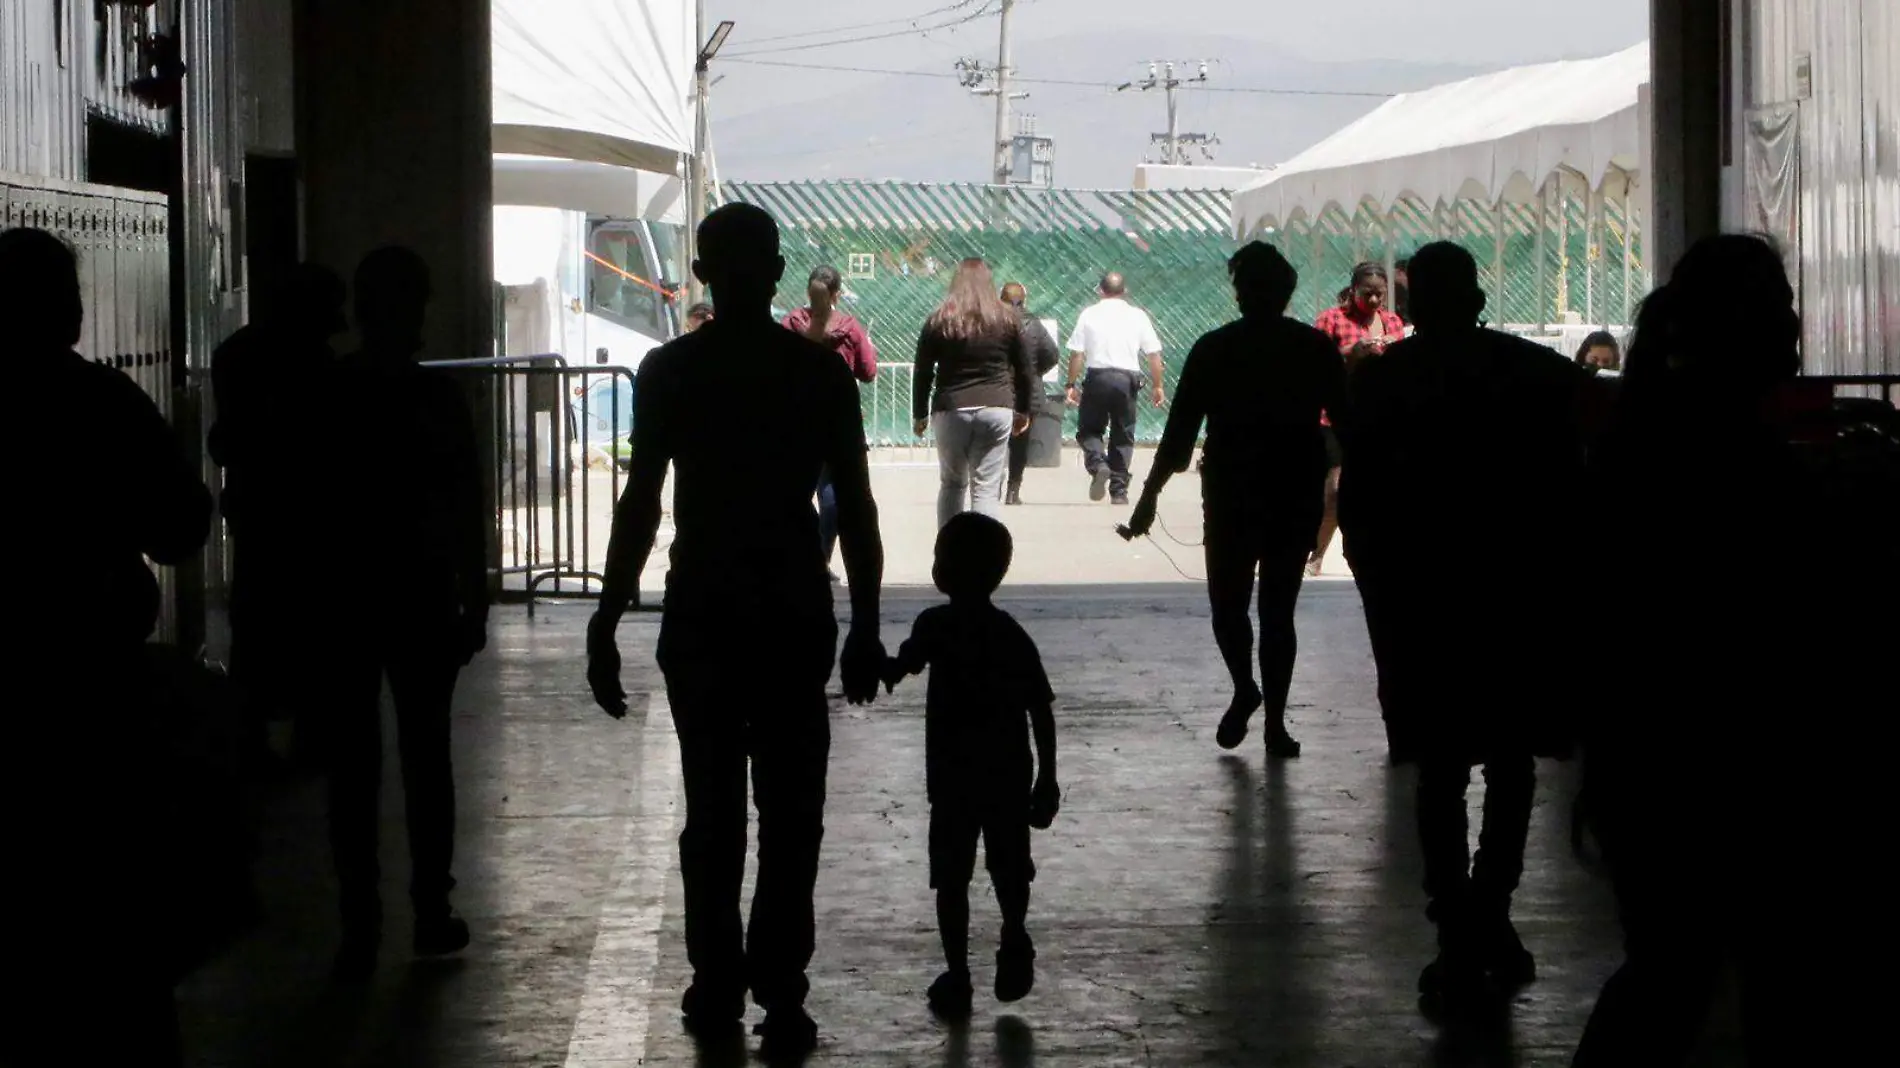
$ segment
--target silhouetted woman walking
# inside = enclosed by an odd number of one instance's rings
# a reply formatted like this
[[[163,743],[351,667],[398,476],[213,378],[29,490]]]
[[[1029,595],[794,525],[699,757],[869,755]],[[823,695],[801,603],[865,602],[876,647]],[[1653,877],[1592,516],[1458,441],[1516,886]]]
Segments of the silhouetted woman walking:
[[[1341,406],[1345,388],[1344,364],[1324,333],[1284,316],[1297,284],[1297,272],[1274,247],[1256,241],[1237,253],[1228,264],[1242,318],[1202,337],[1187,357],[1154,468],[1126,530],[1132,536],[1145,535],[1155,520],[1159,495],[1173,474],[1186,470],[1204,422],[1207,428],[1202,479],[1208,588],[1216,639],[1234,683],[1235,697],[1220,723],[1217,742],[1232,750],[1244,741],[1252,714],[1265,703],[1268,711],[1267,753],[1280,758],[1299,756],[1300,747],[1285,728],[1285,711],[1297,649],[1294,609],[1323,508],[1329,462],[1318,416],[1324,410]],[[1260,679],[1256,682],[1253,666],[1253,629],[1248,615],[1259,571]]]

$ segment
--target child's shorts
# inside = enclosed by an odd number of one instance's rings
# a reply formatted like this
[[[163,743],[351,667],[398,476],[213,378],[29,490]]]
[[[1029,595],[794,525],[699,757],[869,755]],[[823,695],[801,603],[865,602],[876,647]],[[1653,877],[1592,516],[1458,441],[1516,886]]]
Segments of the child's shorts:
[[[966,888],[973,880],[978,837],[983,841],[986,867],[994,882],[1000,885],[1028,884],[1034,880],[1036,872],[1031,853],[1027,797],[1014,804],[981,806],[940,803],[932,806],[929,831],[931,890]]]

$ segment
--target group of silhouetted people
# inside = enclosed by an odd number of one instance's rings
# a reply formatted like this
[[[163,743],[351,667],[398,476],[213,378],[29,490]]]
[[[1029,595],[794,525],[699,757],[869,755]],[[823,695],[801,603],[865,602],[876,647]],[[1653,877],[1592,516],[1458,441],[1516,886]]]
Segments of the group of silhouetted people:
[[[1700,242],[1645,304],[1612,402],[1599,356],[1574,361],[1481,324],[1486,301],[1472,256],[1449,242],[1425,246],[1407,262],[1409,335],[1344,358],[1335,336],[1285,317],[1298,276],[1271,245],[1248,244],[1229,263],[1241,317],[1201,339],[1186,359],[1156,464],[1123,535],[1147,534],[1165,485],[1188,466],[1204,426],[1202,485],[1212,629],[1236,690],[1216,739],[1237,749],[1263,710],[1269,756],[1299,754],[1284,721],[1296,650],[1293,611],[1338,468],[1338,519],[1364,604],[1393,761],[1418,764],[1417,820],[1438,954],[1419,977],[1422,1007],[1455,1020],[1536,977],[1510,911],[1524,868],[1537,757],[1584,756],[1583,810],[1608,863],[1626,937],[1626,961],[1604,990],[1575,1059],[1578,1065],[1680,1065],[1690,1055],[1726,961],[1740,960],[1751,1064],[1830,1063],[1815,1023],[1840,1003],[1842,949],[1885,902],[1818,866],[1866,848],[1874,769],[1850,742],[1827,741],[1825,783],[1763,768],[1763,749],[1794,713],[1881,718],[1900,593],[1900,470],[1891,407],[1862,406],[1851,428],[1826,404],[1798,404],[1800,322],[1779,252],[1755,237]],[[989,514],[956,512],[940,525],[933,576],[948,602],[923,613],[894,657],[879,637],[883,553],[851,358],[852,324],[829,317],[787,330],[770,313],[784,266],[771,216],[732,204],[700,224],[697,271],[718,310],[639,369],[632,476],[616,511],[601,601],[588,629],[588,683],[610,715],[627,714],[615,628],[637,599],[671,471],[675,529],[657,657],[680,747],[687,811],[679,844],[692,981],[681,1006],[688,1028],[705,1040],[736,1033],[751,996],[768,1055],[809,1053],[818,1028],[806,1011],[831,732],[826,691],[835,664],[853,704],[925,670],[930,872],[946,966],[928,998],[946,1016],[970,1012],[969,895],[979,840],[1004,920],[993,991],[1007,1003],[1034,987],[1031,829],[1050,827],[1059,807],[1053,690],[1032,637],[992,601],[1012,558],[1009,531]],[[457,675],[487,641],[489,528],[474,419],[456,380],[420,363],[431,277],[418,256],[392,247],[365,257],[352,282],[357,352],[336,355],[348,293],[331,271],[302,267],[214,357],[212,448],[235,555],[233,670],[262,715],[291,715],[326,777],[343,934],[338,974],[359,979],[375,969],[383,925],[377,856],[381,684],[393,692],[405,789],[416,953],[455,953],[470,934],[450,905],[455,813],[449,725]],[[23,751],[83,760],[86,786],[48,801],[46,776],[10,778],[9,812],[29,812],[8,903],[26,921],[16,957],[37,981],[9,1004],[46,1034],[35,1061],[55,1060],[103,1012],[102,1063],[179,1064],[168,957],[126,945],[147,936],[113,896],[125,873],[162,871],[144,653],[162,602],[149,564],[186,562],[209,538],[214,500],[153,403],[124,376],[75,354],[84,314],[74,253],[50,234],[0,232],[0,311],[21,396],[84,399],[115,431],[57,463],[18,467],[73,569],[25,634],[4,644],[12,677],[51,679],[63,712],[20,717]],[[831,487],[851,604],[842,652],[813,486]],[[58,406],[19,405],[16,445],[63,439]],[[749,790],[758,812],[758,872],[749,921],[741,917]],[[1804,567],[1818,530],[1843,554],[1851,589]],[[1487,785],[1477,852],[1468,849],[1465,796],[1475,767]],[[1498,517],[1482,569],[1461,568],[1479,514]],[[723,426],[779,426],[772,463]],[[369,574],[396,576],[367,611],[341,593]],[[996,331],[1013,377],[1027,381],[1020,338]],[[1658,541],[1685,548],[1665,569],[1638,567]],[[1588,639],[1615,633],[1612,650],[1580,658]],[[834,279],[813,277],[813,304],[836,295]],[[10,529],[16,560],[35,548]]]
[[[383,933],[378,837],[382,759],[381,695],[386,680],[395,709],[411,867],[412,945],[420,956],[453,953],[469,944],[468,926],[450,907],[455,811],[450,739],[451,704],[459,671],[485,646],[488,610],[487,515],[474,422],[460,384],[420,363],[432,281],[427,265],[410,250],[390,246],[368,254],[354,273],[352,302],[340,277],[318,265],[293,270],[253,323],[232,336],[212,356],[215,419],[207,435],[212,458],[224,471],[222,509],[233,537],[232,668],[259,720],[282,716],[293,722],[300,745],[328,782],[330,835],[341,899],[342,941],[334,964],[340,977],[363,978],[375,970]],[[353,302],[358,351],[338,356],[330,340],[348,327],[344,304]],[[367,613],[341,593],[374,577],[378,605]]]
[[[411,860],[414,950],[423,955],[451,954],[469,944],[469,929],[450,907],[455,814],[449,726],[457,673],[486,642],[488,525],[473,421],[459,384],[419,364],[431,275],[420,257],[391,247],[367,255],[353,278],[357,351],[339,357],[330,342],[347,327],[345,284],[324,267],[300,266],[262,300],[255,319],[214,353],[209,456],[224,472],[217,504],[233,537],[232,668],[253,720],[291,718],[305,754],[328,781],[331,844],[341,896],[340,976],[364,979],[375,967],[382,931],[378,850],[382,686],[387,677],[397,711]],[[45,550],[75,563],[63,586],[36,604],[35,624],[5,646],[14,679],[43,678],[62,706],[58,714],[22,717],[22,751],[74,761],[75,788],[9,800],[8,811],[42,813],[22,822],[35,875],[11,880],[31,943],[14,959],[33,989],[8,1001],[34,1024],[8,1028],[9,1044],[25,1036],[31,1064],[67,1057],[79,1035],[99,1063],[166,1066],[180,1061],[171,989],[185,955],[164,917],[185,914],[165,897],[183,878],[165,878],[167,821],[192,817],[171,807],[165,765],[172,744],[148,647],[162,608],[154,564],[185,564],[201,551],[211,532],[214,497],[155,404],[125,375],[75,354],[84,315],[75,253],[56,237],[34,229],[0,232],[0,309],[13,384],[33,399],[13,425],[18,456],[58,441],[62,461],[32,466],[18,490],[47,521]],[[62,413],[82,404],[106,431],[77,445]],[[374,579],[374,608],[351,599]]]

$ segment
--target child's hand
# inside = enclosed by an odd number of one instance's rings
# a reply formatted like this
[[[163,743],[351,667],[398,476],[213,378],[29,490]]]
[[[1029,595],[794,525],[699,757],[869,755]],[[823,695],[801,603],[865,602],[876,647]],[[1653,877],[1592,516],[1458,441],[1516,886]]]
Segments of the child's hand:
[[[1032,827],[1039,830],[1049,829],[1060,808],[1060,789],[1053,777],[1045,777],[1037,780],[1031,795],[1029,821]]]
[[[888,695],[894,693],[895,686],[904,679],[907,674],[898,660],[893,657],[887,657],[882,668],[882,678]]]

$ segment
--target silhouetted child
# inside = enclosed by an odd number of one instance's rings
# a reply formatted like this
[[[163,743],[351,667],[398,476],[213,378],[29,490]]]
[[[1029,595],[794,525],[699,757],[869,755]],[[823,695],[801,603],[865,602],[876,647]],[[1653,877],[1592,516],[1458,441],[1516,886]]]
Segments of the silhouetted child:
[[[931,880],[948,970],[928,989],[931,1007],[946,1015],[966,1014],[972,1008],[973,990],[968,965],[969,888],[980,834],[1004,924],[994,988],[1000,1002],[1019,1001],[1033,989],[1035,951],[1025,923],[1034,872],[1029,831],[1051,825],[1059,805],[1051,688],[1034,643],[1015,620],[990,601],[1008,569],[1013,549],[1010,534],[1000,522],[971,512],[953,517],[941,530],[936,543],[935,584],[951,601],[925,611],[885,672],[887,688],[930,667],[926,717],[927,794],[932,808],[929,835]],[[1032,727],[1038,760],[1032,781],[1030,735]]]

